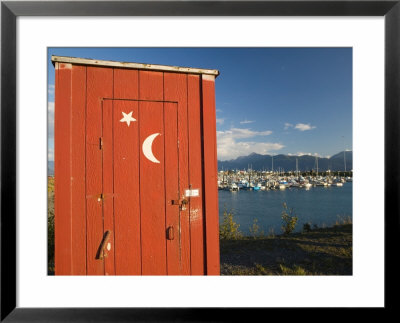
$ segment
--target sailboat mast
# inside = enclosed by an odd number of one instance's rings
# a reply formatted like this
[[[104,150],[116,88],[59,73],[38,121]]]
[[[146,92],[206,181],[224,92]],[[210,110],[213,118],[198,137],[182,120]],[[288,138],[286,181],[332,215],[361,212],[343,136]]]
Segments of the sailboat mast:
[[[272,156],[272,174],[273,172],[274,167],[273,162],[273,154]]]
[[[344,136],[342,136],[343,140],[343,147],[344,151],[343,149],[344,164],[344,172],[346,172],[346,164],[345,151],[346,151],[345,147],[345,143]]]

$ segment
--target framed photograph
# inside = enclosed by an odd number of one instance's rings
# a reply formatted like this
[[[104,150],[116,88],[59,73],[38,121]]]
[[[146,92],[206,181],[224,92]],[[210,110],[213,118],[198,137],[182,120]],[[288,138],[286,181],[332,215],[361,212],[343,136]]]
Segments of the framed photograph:
[[[3,1],[1,7],[2,40],[1,157],[1,320],[13,322],[22,320],[59,321],[189,320],[233,319],[234,311],[226,312],[225,308],[314,307],[392,307],[389,291],[396,281],[390,256],[398,232],[399,94],[399,25],[400,5],[398,1],[250,1],[211,1],[37,2]],[[328,214],[351,214],[338,225],[346,229],[334,250],[327,241],[307,240],[315,252],[332,252],[322,268],[310,262],[302,267],[291,261],[296,255],[273,256],[278,268],[271,272],[254,253],[255,267],[243,270],[239,262],[226,266],[226,259],[237,257],[228,251],[237,248],[233,242],[240,235],[229,212],[220,212],[221,272],[219,266],[219,253],[212,248],[198,251],[199,257],[185,258],[190,265],[188,272],[199,276],[184,277],[185,270],[168,277],[157,265],[148,271],[143,256],[140,271],[128,266],[123,253],[114,254],[114,242],[133,238],[128,233],[117,235],[114,230],[130,232],[131,221],[100,230],[91,250],[79,243],[80,231],[88,238],[97,224],[86,219],[72,226],[67,201],[73,201],[74,188],[63,185],[69,182],[91,154],[80,128],[64,122],[61,114],[55,121],[59,133],[54,136],[54,101],[74,109],[81,102],[72,93],[84,93],[90,102],[90,91],[110,83],[111,94],[102,94],[102,129],[108,129],[104,122],[109,106],[114,122],[110,127],[114,147],[118,147],[119,128],[130,131],[140,124],[138,144],[141,161],[164,167],[164,150],[174,132],[162,136],[170,114],[181,110],[179,99],[169,94],[182,73],[188,87],[185,91],[194,104],[210,110],[187,118],[190,144],[196,148],[195,130],[204,126],[204,148],[199,148],[199,158],[187,162],[205,171],[201,188],[176,184],[186,193],[180,198],[154,202],[167,205],[192,212],[202,188],[213,184],[212,141],[218,138],[218,180],[221,200],[249,209],[253,200],[235,202],[239,196],[265,196],[269,193],[294,192],[298,197],[309,189],[316,195],[332,185],[331,192],[351,192],[349,202],[335,196],[332,203],[320,203],[325,219],[303,218],[296,226],[297,218],[288,204],[283,206],[282,226],[278,222],[239,220],[242,228],[250,228],[245,240],[252,243],[262,236],[267,225],[282,228],[285,246],[289,243],[305,252],[306,244],[299,244],[296,234],[327,232],[334,221]],[[58,227],[58,255],[74,250],[86,260],[91,251],[101,263],[80,263],[79,256],[58,260],[59,273],[54,276],[54,262],[47,249],[51,237],[47,198],[54,180],[60,197],[56,205],[66,216]],[[150,75],[162,74],[163,95],[133,97],[120,91],[132,81],[128,69],[139,70],[143,84]],[[58,155],[58,166],[67,155],[83,162],[78,168],[59,167],[59,175],[48,181],[56,147],[64,147],[66,155]],[[108,159],[113,167],[119,151],[108,156],[102,145],[109,145],[107,134],[95,135],[93,145],[101,156],[102,175]],[[335,144],[318,132],[319,152],[306,152],[296,139],[317,142],[310,134],[321,128],[339,138]],[[132,181],[113,175],[112,181],[123,182],[119,195],[130,201]],[[160,110],[160,128],[145,129],[146,112],[139,117],[139,111],[153,111],[152,124]],[[92,193],[95,207],[101,204],[104,219],[108,191]],[[248,167],[233,163],[241,154],[265,159],[259,163],[246,161]],[[146,169],[139,184],[149,192],[162,174],[145,181]],[[180,249],[182,228],[176,233],[172,225],[166,227],[166,239],[172,241],[178,232]],[[199,237],[208,241],[213,219],[205,213],[207,226]],[[155,223],[149,223],[149,246],[156,249]],[[69,132],[76,146],[63,145],[62,133]],[[79,75],[86,83],[73,83],[62,75]],[[230,99],[249,107],[239,114]],[[120,65],[123,60],[161,65]],[[298,93],[308,94],[318,99],[302,102]],[[109,77],[95,72],[98,67],[110,70]],[[195,224],[188,231],[194,240],[198,229]],[[121,205],[131,213],[136,203]],[[341,266],[333,268],[332,259],[341,259]],[[210,91],[197,100],[192,93]],[[212,199],[202,203],[204,209],[212,207]],[[274,122],[277,128],[266,128],[266,122]],[[285,141],[275,138],[278,128]],[[87,122],[95,123],[86,109]],[[326,88],[342,90],[325,94]],[[104,260],[109,252],[113,263]],[[177,139],[184,137],[178,128]],[[197,264],[201,256],[208,260]],[[169,251],[160,246],[162,255]],[[256,108],[256,101],[266,103]],[[81,159],[80,146],[86,158]],[[294,108],[285,110],[284,103]],[[70,96],[66,91],[72,83]],[[214,92],[217,104],[213,105]]]

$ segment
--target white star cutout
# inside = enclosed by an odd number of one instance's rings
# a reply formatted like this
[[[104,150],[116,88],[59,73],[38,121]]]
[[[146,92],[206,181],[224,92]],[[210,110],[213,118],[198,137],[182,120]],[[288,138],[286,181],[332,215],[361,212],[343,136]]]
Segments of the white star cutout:
[[[123,112],[122,111],[123,117],[120,121],[121,122],[126,122],[129,128],[131,120],[132,122],[136,121],[136,119],[132,117],[132,115],[133,111],[132,111],[128,114],[127,114]]]

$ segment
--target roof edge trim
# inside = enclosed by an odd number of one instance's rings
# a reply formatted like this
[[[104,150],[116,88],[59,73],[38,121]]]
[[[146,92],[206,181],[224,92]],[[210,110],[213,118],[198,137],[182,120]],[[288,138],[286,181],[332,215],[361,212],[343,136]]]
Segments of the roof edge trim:
[[[220,71],[213,69],[205,69],[184,67],[163,65],[162,65],[128,62],[108,61],[82,58],[62,56],[58,56],[52,55],[51,59],[53,63],[57,62],[64,63],[77,64],[84,65],[99,66],[114,67],[147,70],[182,73],[199,74],[213,75],[218,76]]]

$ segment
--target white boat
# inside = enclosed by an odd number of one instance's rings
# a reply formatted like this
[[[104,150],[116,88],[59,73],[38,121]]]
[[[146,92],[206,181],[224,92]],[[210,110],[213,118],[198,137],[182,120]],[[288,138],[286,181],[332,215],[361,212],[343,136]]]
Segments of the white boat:
[[[286,189],[286,185],[284,184],[280,184],[279,187],[280,190],[282,190]]]
[[[312,184],[310,183],[305,183],[304,185],[306,189],[308,189],[312,187]]]

